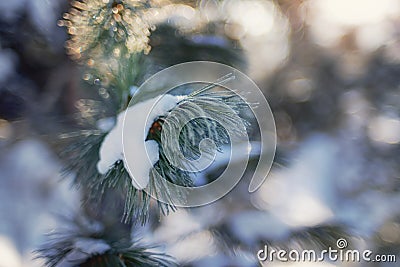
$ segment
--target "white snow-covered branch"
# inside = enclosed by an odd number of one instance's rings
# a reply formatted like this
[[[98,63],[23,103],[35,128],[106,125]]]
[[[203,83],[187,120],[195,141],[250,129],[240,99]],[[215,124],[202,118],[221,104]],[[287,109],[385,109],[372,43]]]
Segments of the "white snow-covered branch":
[[[167,94],[162,96],[146,100],[128,108],[126,111],[122,112],[118,115],[116,123],[114,127],[107,135],[104,139],[99,152],[100,159],[97,165],[97,169],[101,174],[105,174],[117,161],[122,160],[126,169],[135,167],[129,171],[132,181],[133,186],[138,189],[142,189],[147,186],[149,179],[149,171],[159,159],[159,148],[157,143],[152,140],[145,141],[153,122],[160,116],[164,116],[172,109],[176,106],[181,99],[181,97]],[[130,149],[124,153],[124,146],[123,142],[125,142],[125,149]],[[129,153],[129,157],[126,156],[127,153]]]

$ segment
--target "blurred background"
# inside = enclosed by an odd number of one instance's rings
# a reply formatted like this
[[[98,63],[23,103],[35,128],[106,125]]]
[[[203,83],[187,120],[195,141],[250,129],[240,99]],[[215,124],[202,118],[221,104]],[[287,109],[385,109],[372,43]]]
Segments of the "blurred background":
[[[249,75],[263,91],[272,109],[276,122],[278,141],[276,161],[268,178],[261,188],[253,194],[247,193],[248,176],[226,197],[208,206],[189,210],[181,209],[167,217],[154,218],[144,227],[133,230],[145,240],[163,245],[166,252],[175,257],[182,266],[259,266],[255,254],[267,244],[276,248],[307,248],[322,249],[335,246],[337,238],[346,238],[352,248],[369,249],[376,253],[400,256],[400,2],[396,0],[203,0],[199,1],[175,1],[152,19],[157,25],[150,38],[150,67],[143,79],[159,70],[174,64],[194,60],[211,60],[234,66]],[[32,260],[33,252],[45,239],[44,234],[64,225],[56,216],[79,213],[82,192],[71,186],[72,173],[62,179],[61,171],[65,162],[59,157],[60,135],[83,128],[82,120],[113,115],[106,109],[108,97],[84,82],[85,74],[80,66],[67,57],[64,46],[68,36],[64,28],[57,25],[71,3],[65,0],[14,0],[0,2],[0,170],[0,267],[43,266],[41,260]],[[317,263],[266,263],[269,266],[398,266],[398,263],[348,263],[326,261]]]

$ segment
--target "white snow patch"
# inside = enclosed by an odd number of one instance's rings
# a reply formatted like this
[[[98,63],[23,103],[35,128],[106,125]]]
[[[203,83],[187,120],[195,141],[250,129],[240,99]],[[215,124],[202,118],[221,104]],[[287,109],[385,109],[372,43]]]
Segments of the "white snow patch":
[[[321,224],[334,218],[334,210],[336,198],[333,191],[335,174],[331,168],[334,166],[338,152],[333,139],[323,135],[316,135],[304,142],[298,153],[298,160],[289,168],[280,170],[273,173],[266,181],[257,193],[258,197],[262,200],[275,216],[287,224],[293,227],[310,227]]]
[[[79,238],[75,240],[75,248],[80,251],[90,255],[97,254],[102,254],[111,249],[111,248],[105,241],[97,239],[89,238]]]
[[[98,120],[96,123],[97,128],[103,132],[105,133],[111,131],[115,124],[115,118],[113,117],[106,117],[108,118],[103,118]]]
[[[248,211],[235,214],[229,219],[229,224],[233,231],[234,235],[247,245],[250,245],[255,243],[261,239],[281,240],[288,237],[290,233],[290,227],[278,218],[272,214],[266,212],[254,211]]]
[[[202,232],[193,233],[187,237],[174,242],[167,248],[166,253],[176,258],[180,262],[189,262],[195,259],[203,258],[213,254],[218,249],[215,245],[214,239],[212,234],[208,231],[200,231]]]
[[[5,266],[10,267],[18,267],[22,266],[21,260],[21,256],[17,249],[13,243],[12,240],[9,239],[5,236],[0,235],[0,252],[1,250],[0,265],[1,267]]]
[[[201,223],[185,210],[177,210],[177,211],[164,218],[163,219],[161,226],[156,229],[153,233],[152,239],[156,239],[157,242],[162,243],[170,242],[172,240],[178,240],[194,232],[197,232],[202,229]]]
[[[149,179],[149,171],[158,160],[159,152],[158,144],[153,140],[145,141],[145,140],[153,122],[159,117],[167,114],[167,112],[174,108],[182,97],[167,94],[141,102],[129,108],[124,112],[120,113],[117,118],[117,123],[105,138],[101,146],[99,153],[100,159],[97,166],[99,172],[105,174],[117,161],[122,160],[132,179],[133,186],[138,189],[142,189],[147,186]]]
[[[1,220],[0,227],[0,267],[12,267],[11,263],[2,265],[2,263],[8,255],[6,250],[1,248],[2,244],[2,236],[9,238],[19,253],[22,261],[26,261],[30,259],[28,264],[23,263],[21,266],[28,267],[39,266],[35,263],[31,263],[30,252],[38,247],[43,240],[43,233],[47,232],[58,227],[59,222],[55,220],[54,213],[58,213],[61,209],[65,213],[74,213],[80,206],[80,193],[74,190],[71,190],[70,177],[62,180],[59,173],[61,165],[56,156],[45,143],[35,139],[21,140],[8,147],[2,147],[2,152],[0,155],[0,216]]]

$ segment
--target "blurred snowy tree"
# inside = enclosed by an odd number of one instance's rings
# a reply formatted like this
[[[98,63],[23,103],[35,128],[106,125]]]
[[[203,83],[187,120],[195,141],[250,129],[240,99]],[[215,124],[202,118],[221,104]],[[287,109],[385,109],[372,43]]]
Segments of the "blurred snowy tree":
[[[24,253],[22,233],[27,233],[28,226],[9,229],[10,225],[31,224],[33,237],[33,224],[43,223],[34,215],[26,213],[26,223],[16,214],[27,210],[15,208],[12,203],[28,204],[38,196],[48,202],[53,202],[56,183],[34,177],[46,174],[44,164],[27,168],[22,161],[38,165],[39,151],[30,152],[30,145],[20,139],[40,138],[60,153],[63,165],[74,174],[74,184],[80,186],[83,204],[79,214],[60,218],[61,226],[40,251],[49,266],[150,266],[260,266],[255,255],[266,243],[273,248],[322,249],[336,246],[337,238],[346,238],[352,247],[372,249],[375,253],[400,255],[399,164],[400,122],[399,99],[400,69],[399,37],[400,13],[396,0],[271,1],[245,0],[213,1],[72,1],[17,0],[0,2],[3,14],[0,18],[0,129],[1,235],[15,232],[18,248]],[[117,115],[128,107],[132,94],[143,81],[158,71],[174,64],[192,60],[212,60],[234,66],[252,75],[268,97],[276,120],[279,144],[277,163],[265,184],[253,196],[247,193],[250,171],[230,195],[209,206],[191,209],[180,209],[168,216],[160,216],[157,203],[148,199],[138,190],[129,191],[130,179],[119,161],[105,177],[99,174],[96,166],[102,141],[115,124]],[[70,37],[65,45],[74,62],[69,61],[61,44],[65,38],[63,30],[56,27],[55,17],[63,17],[57,24],[65,26]],[[344,263],[324,262],[321,266],[349,266]],[[396,263],[375,263],[367,266],[396,266]],[[139,41],[126,42],[128,32]],[[69,8],[67,4],[74,8],[63,16],[60,11]],[[211,180],[215,173],[209,173],[201,179]],[[366,263],[351,263],[351,266],[366,266]],[[15,198],[26,191],[31,192],[27,196]],[[268,262],[266,266],[287,266]],[[64,213],[63,206],[57,203],[59,212]],[[131,196],[131,202],[126,204],[126,195]],[[175,209],[164,205],[160,210]],[[223,164],[213,172],[223,171]],[[298,266],[315,266],[312,262]],[[0,263],[6,259],[0,252]]]

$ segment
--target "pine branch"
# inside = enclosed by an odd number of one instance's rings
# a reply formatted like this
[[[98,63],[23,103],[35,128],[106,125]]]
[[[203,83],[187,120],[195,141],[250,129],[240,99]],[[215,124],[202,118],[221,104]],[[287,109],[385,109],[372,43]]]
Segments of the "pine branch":
[[[85,68],[93,74],[84,74],[84,79],[91,82],[113,99],[118,113],[126,109],[131,99],[129,88],[138,83],[144,72],[147,60],[142,56],[149,52],[148,38],[153,27],[146,19],[146,14],[152,11],[156,1],[134,0],[81,0],[72,2],[72,8],[59,23],[60,26],[66,26],[71,37],[66,43],[67,51],[77,62],[85,64]],[[160,196],[164,199],[172,200],[179,192],[170,192],[167,182],[186,187],[193,187],[192,173],[184,171],[170,162],[169,151],[173,142],[171,132],[176,131],[181,121],[191,117],[200,117],[215,118],[224,123],[238,136],[242,135],[239,125],[241,121],[233,119],[246,106],[234,93],[221,90],[211,91],[235,77],[230,73],[212,84],[191,93],[169,114],[168,119],[160,117],[158,121],[160,129],[154,133],[149,134],[148,139],[152,139],[159,143],[159,160],[150,171],[148,189],[151,195]],[[85,201],[92,203],[99,202],[108,190],[118,190],[125,200],[123,222],[130,222],[132,218],[144,224],[148,219],[151,200],[150,195],[133,187],[130,177],[121,160],[117,161],[104,175],[98,172],[99,151],[106,134],[101,132],[88,132],[82,136],[71,139],[71,145],[67,147],[63,154],[67,163],[66,172],[76,173],[74,182],[77,186],[85,189]],[[223,127],[213,119],[198,119],[190,121],[178,136],[179,140],[179,148],[188,159],[197,159],[200,155],[199,142],[205,138],[212,138],[220,151],[223,145],[230,144],[229,135]],[[174,202],[162,203],[157,200],[159,213],[167,214],[175,209]],[[159,95],[158,87],[150,92],[139,92],[132,101],[133,104],[141,101],[153,94]],[[210,156],[215,152],[210,149],[205,152]],[[182,199],[186,196],[177,195]]]
[[[187,197],[168,187],[167,182],[182,186],[193,187],[193,171],[197,172],[195,166],[191,166],[185,171],[173,164],[181,158],[172,158],[174,162],[170,162],[171,156],[178,155],[181,151],[186,159],[197,159],[200,155],[199,145],[200,141],[206,138],[212,139],[216,145],[218,151],[222,152],[222,147],[230,143],[230,136],[224,127],[232,130],[233,135],[240,136],[247,133],[242,131],[243,125],[249,125],[244,121],[235,119],[242,110],[248,108],[247,104],[233,92],[226,90],[213,90],[219,83],[205,87],[182,98],[175,108],[171,110],[167,116],[161,117],[154,123],[148,135],[146,140],[155,140],[159,145],[159,160],[149,172],[150,179],[147,189],[150,195],[141,190],[136,189],[132,184],[131,179],[121,160],[116,162],[105,174],[100,174],[97,169],[97,163],[99,159],[99,150],[106,134],[100,133],[78,136],[63,153],[66,157],[67,166],[66,171],[76,173],[75,183],[86,189],[87,194],[84,198],[90,203],[98,203],[107,190],[118,190],[125,200],[124,211],[122,221],[126,223],[130,222],[132,218],[144,225],[148,219],[151,200],[150,194],[158,197],[158,199],[168,200],[166,204],[157,200],[158,212],[165,215],[176,209],[172,200],[175,196],[181,199]],[[204,151],[209,158],[215,153],[210,148]],[[189,121],[179,134],[174,134],[180,131],[180,124]],[[173,147],[176,136],[178,136],[179,147]],[[166,153],[165,148],[170,151],[168,156]],[[174,148],[180,150],[174,152]],[[224,77],[221,82],[227,79]],[[223,122],[223,126],[218,122]]]
[[[211,87],[205,87],[186,97],[170,112],[166,118],[160,118],[163,122],[162,127],[160,146],[165,148],[168,152],[168,159],[172,159],[173,162],[177,162],[181,159],[176,155],[179,155],[181,150],[186,159],[197,159],[200,155],[200,151],[198,146],[201,140],[208,138],[213,139],[218,151],[222,152],[222,146],[231,143],[231,138],[240,137],[246,134],[243,130],[243,126],[249,126],[247,122],[241,119],[237,120],[239,113],[243,110],[248,108],[248,105],[233,92],[228,90],[222,91],[210,91],[215,85]],[[215,154],[211,147],[203,151],[206,157],[210,158]],[[179,137],[179,147],[175,147],[175,138]],[[168,166],[164,158],[160,158],[161,164]],[[196,171],[194,165],[192,171]],[[230,133],[226,132],[229,128]],[[181,130],[182,124],[184,126]]]
[[[68,32],[71,36],[70,40],[66,43],[67,51],[73,59],[86,62],[90,67],[94,66],[99,67],[97,60],[112,55],[116,56],[125,55],[125,51],[131,54],[144,51],[147,54],[150,50],[148,43],[148,38],[151,26],[143,18],[145,17],[144,13],[148,11],[151,6],[149,1],[123,0],[119,1],[111,0],[107,1],[99,0],[82,0],[72,2],[72,7],[69,12],[64,14],[64,20],[59,21],[59,26],[66,26]]]
[[[111,229],[104,228],[101,223],[91,222],[82,217],[75,217],[74,219],[67,221],[69,228],[49,234],[48,240],[41,248],[36,251],[37,258],[44,258],[46,267],[69,266],[89,267],[94,266],[115,267],[119,266],[124,267],[159,266],[164,267],[177,266],[173,258],[163,253],[157,251],[158,247],[143,244],[138,240],[123,242],[113,240],[109,238],[108,233]]]

